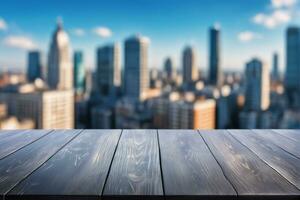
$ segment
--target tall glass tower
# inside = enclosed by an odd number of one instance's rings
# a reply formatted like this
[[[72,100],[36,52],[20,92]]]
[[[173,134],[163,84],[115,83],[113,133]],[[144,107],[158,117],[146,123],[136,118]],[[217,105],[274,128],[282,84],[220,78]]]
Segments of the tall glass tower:
[[[220,34],[220,29],[217,24],[215,26],[211,28],[209,33],[210,41],[209,46],[210,50],[209,59],[209,83],[212,85],[219,86],[221,83],[222,85],[222,78],[220,62],[220,38],[221,32]]]
[[[186,47],[183,52],[183,58],[182,62],[183,66],[183,83],[186,84],[192,83],[192,82],[197,80],[198,76],[198,72],[196,62],[196,57],[195,50],[191,47]]]
[[[148,53],[149,39],[138,35],[127,39],[125,42],[125,61],[124,84],[125,82],[124,88],[126,97],[135,101],[144,101],[147,91],[149,87],[148,61]]]
[[[76,51],[74,54],[73,60],[74,64],[74,78],[73,76],[74,82],[74,87],[76,94],[81,94],[84,92],[85,88],[85,70],[83,60],[83,53],[80,51]]]
[[[286,61],[285,84],[287,94],[289,99],[289,103],[291,107],[295,107],[300,108],[300,28],[298,27],[290,27],[287,29],[286,38]]]
[[[29,82],[33,82],[34,80],[38,78],[42,78],[41,62],[40,53],[39,51],[30,51],[28,54],[28,58],[27,75],[27,79]]]
[[[97,82],[98,90],[99,88],[101,94],[106,96],[115,94],[116,88],[120,87],[121,81],[120,57],[120,48],[118,44],[111,44],[113,45],[108,45],[101,47],[97,49]]]

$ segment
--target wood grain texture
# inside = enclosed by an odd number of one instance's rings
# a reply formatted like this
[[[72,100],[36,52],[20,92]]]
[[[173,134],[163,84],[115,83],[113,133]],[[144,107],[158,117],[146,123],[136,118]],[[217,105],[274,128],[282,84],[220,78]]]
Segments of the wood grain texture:
[[[49,130],[28,130],[26,131],[22,131],[16,132],[18,131],[9,134],[9,137],[7,137],[0,139],[0,159],[1,159],[7,156],[12,153],[13,153],[27,145],[39,139],[44,136],[51,131]]]
[[[6,139],[10,137],[14,137],[14,135],[22,132],[31,131],[29,130],[0,130],[0,141],[4,139]]]
[[[300,189],[300,160],[291,154],[285,151],[281,148],[274,144],[268,140],[249,130],[230,130],[229,132],[244,145],[246,146],[260,158],[266,163],[278,172],[291,183]]]
[[[272,142],[281,148],[292,154],[300,159],[300,141],[296,141],[294,140],[277,133],[271,130],[251,130],[254,132],[258,135]]]
[[[236,196],[236,193],[234,189],[225,177],[220,167],[197,131],[193,130],[158,130],[161,155],[161,161],[165,192],[165,196],[185,196],[185,198],[190,197],[191,199],[200,198],[206,199],[206,196],[216,196],[220,195],[229,196]]]
[[[26,179],[16,186],[6,197],[6,199],[25,199],[32,195],[39,199],[54,197],[64,195],[74,198],[83,196],[98,199],[101,195],[104,183],[107,176],[114,152],[120,136],[121,130],[85,130],[74,140],[67,145]]]
[[[0,196],[2,196],[14,187],[18,183],[29,175],[36,169],[46,161],[62,147],[79,133],[79,131],[71,130],[61,130],[52,132],[46,136],[23,148],[11,155],[0,160]]]
[[[235,187],[240,197],[247,196],[265,196],[265,198],[275,196],[292,196],[294,195],[299,197],[300,191],[274,170],[266,164],[259,158],[234,138],[226,131],[221,130],[217,131],[200,131],[204,139],[222,167],[226,176]]]
[[[159,150],[157,138],[157,130],[123,130],[121,138],[115,155],[112,164],[107,181],[105,185],[104,192],[103,194],[105,197],[122,196],[126,199],[132,197],[145,198],[148,196],[155,197],[155,196],[159,197],[164,195],[163,194],[159,156]]]
[[[299,143],[300,141],[300,130],[272,130],[280,134],[293,140],[294,140],[294,141]]]

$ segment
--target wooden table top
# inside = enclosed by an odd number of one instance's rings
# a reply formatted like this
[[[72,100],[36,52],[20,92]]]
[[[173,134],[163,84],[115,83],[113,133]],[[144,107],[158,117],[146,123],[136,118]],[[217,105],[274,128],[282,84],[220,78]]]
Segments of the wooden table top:
[[[11,200],[76,199],[206,199],[300,199],[300,130],[213,130],[209,131],[185,130],[18,130],[14,131],[0,131],[0,197],[4,200]]]

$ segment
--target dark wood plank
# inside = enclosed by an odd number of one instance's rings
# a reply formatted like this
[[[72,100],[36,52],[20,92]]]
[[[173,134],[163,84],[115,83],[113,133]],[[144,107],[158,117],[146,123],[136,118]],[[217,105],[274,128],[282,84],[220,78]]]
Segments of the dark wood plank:
[[[294,140],[289,138],[270,130],[251,130],[253,131],[260,136],[263,137],[272,142],[281,148],[285,150],[294,155],[300,159],[300,145],[299,141],[297,142]]]
[[[273,130],[276,132],[295,141],[299,143],[300,143],[300,130]]]
[[[165,194],[167,197],[182,196],[190,197],[191,199],[200,198],[206,199],[207,196],[236,196],[236,193],[234,189],[225,177],[220,167],[209,150],[202,138],[196,130],[158,130],[161,156],[161,161],[164,184]]]
[[[266,164],[248,149],[240,143],[231,135],[226,131],[221,130],[217,131],[200,131],[201,134],[223,169],[226,176],[234,186],[237,191],[240,198],[244,197],[248,198],[252,196],[260,196],[266,199],[271,199],[278,196],[299,196],[300,195],[300,191],[274,170]]]
[[[249,130],[230,130],[230,133],[244,145],[246,146],[260,158],[266,163],[278,172],[291,183],[300,189],[300,159],[285,151],[281,148],[274,144],[270,141]]]
[[[25,199],[32,195],[33,196],[38,199],[48,199],[52,196],[55,200],[57,195],[63,195],[74,198],[83,196],[95,199],[99,199],[101,195],[104,183],[107,176],[114,152],[120,136],[121,130],[86,130],[67,145],[26,179],[16,186],[5,198],[8,199]]]
[[[125,199],[137,197],[140,198],[146,198],[146,196],[159,197],[163,196],[163,194],[159,156],[159,150],[157,138],[157,130],[123,130],[121,138],[114,158],[112,164],[107,181],[105,185],[103,196],[110,198],[114,196],[124,197]]]
[[[59,131],[54,131],[42,138],[27,146],[23,148],[11,155],[1,160],[0,161],[0,196],[5,194],[14,187],[18,183],[29,175],[58,151],[67,143],[72,139],[79,134],[80,131],[70,130],[61,130]]]
[[[6,137],[0,140],[0,159],[1,159],[13,153],[27,145],[39,139],[44,136],[51,131],[49,130],[29,130],[25,131],[22,131],[11,134],[10,133],[10,137]]]

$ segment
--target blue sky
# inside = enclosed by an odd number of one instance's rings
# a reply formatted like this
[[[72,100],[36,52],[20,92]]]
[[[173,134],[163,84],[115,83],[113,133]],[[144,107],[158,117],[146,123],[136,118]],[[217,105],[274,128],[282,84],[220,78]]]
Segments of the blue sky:
[[[95,61],[95,48],[104,44],[114,42],[118,42],[122,45],[126,37],[139,33],[151,38],[150,53],[150,67],[161,67],[164,59],[168,56],[172,56],[177,68],[181,66],[181,55],[183,48],[187,45],[193,45],[197,50],[197,57],[200,69],[207,70],[208,28],[216,23],[221,24],[222,34],[222,67],[229,70],[240,70],[244,68],[244,63],[252,57],[257,56],[261,58],[269,65],[271,60],[271,56],[274,51],[278,51],[281,56],[282,69],[284,64],[284,35],[286,27],[299,21],[299,0],[228,0],[224,1],[218,0],[83,0],[28,0],[24,1],[18,0],[1,0],[0,13],[0,69],[10,68],[25,69],[28,49],[37,48],[43,52],[45,59],[48,52],[50,39],[55,27],[56,20],[59,15],[63,19],[65,30],[69,33],[72,49],[81,49],[85,54],[86,67],[93,68]]]

